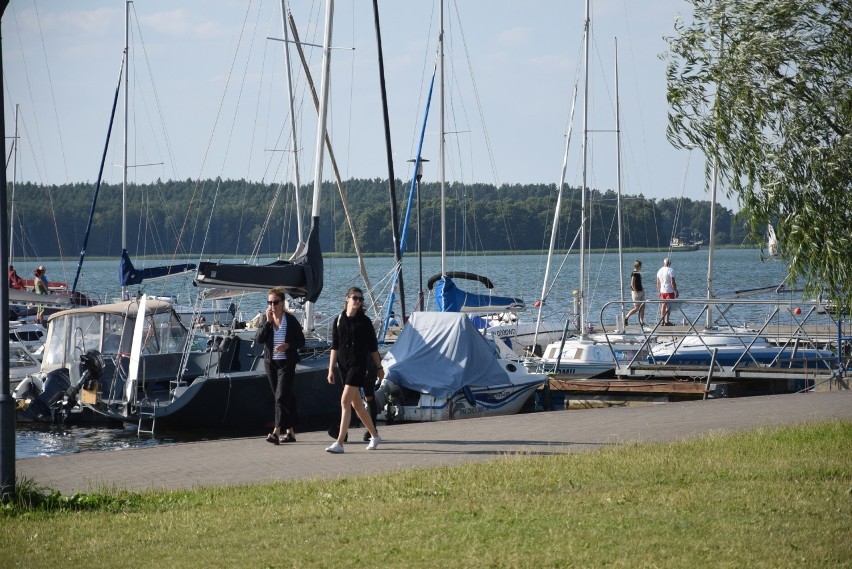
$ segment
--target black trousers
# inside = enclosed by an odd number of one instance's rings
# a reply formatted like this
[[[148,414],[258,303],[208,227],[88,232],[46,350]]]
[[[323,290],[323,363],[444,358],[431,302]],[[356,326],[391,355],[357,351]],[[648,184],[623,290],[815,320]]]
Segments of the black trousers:
[[[295,378],[295,365],[290,364],[288,360],[273,360],[266,364],[266,371],[271,384],[275,385],[274,408],[275,415],[274,426],[285,430],[294,427],[297,422],[297,406],[295,397],[293,393],[293,386]]]

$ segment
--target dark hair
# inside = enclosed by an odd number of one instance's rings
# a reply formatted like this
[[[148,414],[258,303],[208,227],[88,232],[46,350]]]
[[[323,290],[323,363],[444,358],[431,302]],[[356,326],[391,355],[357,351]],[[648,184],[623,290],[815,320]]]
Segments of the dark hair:
[[[363,290],[358,287],[354,286],[349,288],[346,295],[346,299],[350,298],[354,294],[359,294],[363,297],[364,295]],[[358,309],[362,313],[366,312],[365,306],[366,302],[362,300]],[[346,310],[346,303],[344,303],[344,313]]]

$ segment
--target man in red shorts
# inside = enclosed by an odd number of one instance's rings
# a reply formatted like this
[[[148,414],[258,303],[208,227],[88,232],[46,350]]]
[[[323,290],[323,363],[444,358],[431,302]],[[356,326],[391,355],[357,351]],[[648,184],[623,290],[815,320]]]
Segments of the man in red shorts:
[[[674,272],[671,266],[671,261],[668,257],[663,260],[663,266],[658,270],[656,278],[657,287],[659,291],[659,297],[661,300],[676,299],[679,295]],[[660,316],[662,321],[660,325],[667,326],[674,326],[670,321],[670,311],[667,303],[663,302],[661,306]]]

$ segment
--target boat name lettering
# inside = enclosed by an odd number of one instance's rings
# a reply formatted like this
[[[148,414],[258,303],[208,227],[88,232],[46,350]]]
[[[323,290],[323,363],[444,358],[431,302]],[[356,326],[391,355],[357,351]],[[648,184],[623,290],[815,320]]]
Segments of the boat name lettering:
[[[517,328],[513,326],[512,327],[506,326],[499,326],[488,329],[495,336],[499,338],[513,336],[517,335]]]

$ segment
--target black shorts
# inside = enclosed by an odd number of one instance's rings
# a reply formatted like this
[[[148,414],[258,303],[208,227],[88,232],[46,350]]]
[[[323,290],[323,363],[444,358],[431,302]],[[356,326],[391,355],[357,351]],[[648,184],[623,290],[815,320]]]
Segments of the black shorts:
[[[362,388],[366,385],[368,372],[367,368],[356,365],[343,370],[344,380],[344,384],[355,387]]]

